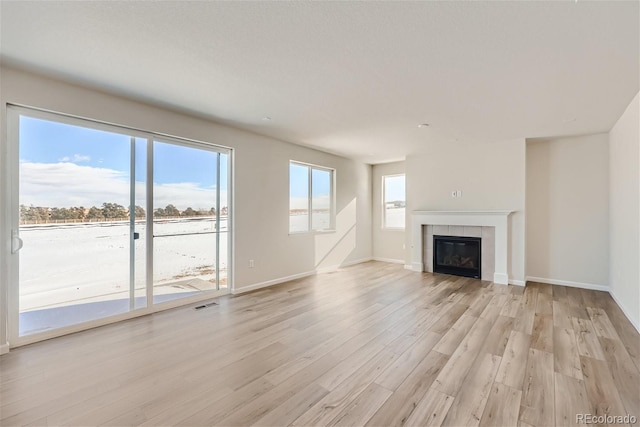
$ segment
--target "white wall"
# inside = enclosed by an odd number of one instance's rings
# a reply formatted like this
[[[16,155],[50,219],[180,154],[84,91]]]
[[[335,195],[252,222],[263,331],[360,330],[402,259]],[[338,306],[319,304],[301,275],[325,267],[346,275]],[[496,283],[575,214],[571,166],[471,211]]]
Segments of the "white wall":
[[[638,93],[609,133],[609,164],[610,176],[609,183],[610,199],[609,203],[610,215],[610,271],[609,278],[612,296],[640,332],[640,129],[640,103]]]
[[[2,121],[4,127],[6,112],[6,102],[36,107],[150,131],[205,141],[233,148],[235,155],[235,289],[240,290],[329,267],[371,259],[371,166],[348,159],[225,126],[206,120],[133,101],[114,95],[8,68],[1,68],[0,94]],[[291,159],[336,169],[337,232],[332,233],[288,235],[288,207],[289,202],[288,163]],[[6,310],[8,235],[2,234],[3,254],[0,279],[2,311]],[[0,153],[0,163],[6,161],[6,130],[3,126]],[[8,217],[9,207],[4,204],[1,208],[3,222]],[[3,175],[2,190],[6,200],[8,188]],[[255,259],[255,268],[248,268],[248,259]],[[0,343],[7,341],[0,335]],[[2,171],[8,165],[2,163]]]
[[[599,134],[564,138],[528,140],[526,152],[526,233],[527,275],[534,281],[598,288],[607,288],[609,281],[609,208],[608,204],[609,188],[608,134]]]
[[[405,162],[407,186],[407,211],[422,210],[512,210],[516,212],[510,216],[510,245],[509,275],[511,282],[524,285],[525,273],[525,139],[518,139],[491,143],[438,143],[432,142],[426,143],[423,153],[408,156]],[[405,258],[409,263],[411,251],[411,229],[408,221]],[[451,190],[462,190],[462,198],[451,198]]]
[[[372,228],[373,254],[374,259],[387,261],[391,261],[405,263],[405,231],[394,229],[383,229],[383,176],[388,175],[402,174],[405,173],[405,168],[404,161],[384,164],[374,165],[372,169],[373,183],[372,187],[373,191],[372,216],[373,221]]]

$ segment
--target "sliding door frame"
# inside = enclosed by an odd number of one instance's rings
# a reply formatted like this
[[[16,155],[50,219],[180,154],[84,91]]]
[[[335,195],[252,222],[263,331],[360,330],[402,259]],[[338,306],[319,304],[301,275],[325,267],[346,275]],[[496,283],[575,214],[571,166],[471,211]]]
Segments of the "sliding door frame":
[[[233,292],[234,284],[234,200],[234,150],[226,146],[168,135],[66,114],[15,104],[6,104],[7,150],[6,169],[0,178],[5,181],[8,192],[0,204],[4,209],[3,214],[9,213],[7,221],[0,221],[0,227],[4,228],[4,235],[10,240],[0,249],[8,255],[8,280],[6,294],[6,313],[2,314],[6,322],[7,338],[10,348],[13,348],[56,337],[153,313],[210,299]],[[145,139],[147,144],[146,175],[146,208],[145,223],[147,228],[145,245],[146,273],[146,306],[139,308],[132,307],[129,312],[19,337],[19,251],[14,252],[14,230],[19,230],[19,133],[20,115],[53,122],[125,135],[132,138],[131,162],[134,162],[135,138]],[[216,250],[216,290],[205,291],[200,294],[160,303],[153,304],[153,145],[154,141],[201,149],[217,153],[217,170],[218,188],[220,181],[220,158],[222,153],[228,155],[227,182],[227,231],[228,235],[227,252],[227,288],[219,290],[219,251]],[[216,213],[216,245],[219,250],[219,229],[220,205]],[[131,190],[134,191],[135,175],[131,175]],[[135,299],[135,291],[129,298]],[[135,169],[131,168],[130,173],[134,174]],[[129,264],[130,272],[134,266]],[[216,194],[218,199],[220,190]],[[131,252],[129,258],[131,264]]]

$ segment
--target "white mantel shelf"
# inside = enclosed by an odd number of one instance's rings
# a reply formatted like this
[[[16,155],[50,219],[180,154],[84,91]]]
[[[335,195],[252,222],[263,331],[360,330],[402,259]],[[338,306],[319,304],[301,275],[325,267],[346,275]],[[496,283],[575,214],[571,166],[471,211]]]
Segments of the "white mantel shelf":
[[[508,224],[509,215],[515,211],[509,210],[466,210],[462,211],[413,211],[411,215],[412,225],[411,270],[420,272],[424,271],[423,256],[423,239],[422,225],[443,225],[476,226],[495,227],[495,260],[494,283],[505,285],[509,283],[508,264],[509,245]]]

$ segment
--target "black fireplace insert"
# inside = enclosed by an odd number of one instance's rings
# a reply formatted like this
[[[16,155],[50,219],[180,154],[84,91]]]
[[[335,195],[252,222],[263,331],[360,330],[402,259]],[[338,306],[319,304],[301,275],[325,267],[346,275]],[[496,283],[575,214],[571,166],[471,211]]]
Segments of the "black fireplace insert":
[[[471,237],[443,236],[433,235],[433,271],[436,273],[441,273],[481,279],[481,238]]]

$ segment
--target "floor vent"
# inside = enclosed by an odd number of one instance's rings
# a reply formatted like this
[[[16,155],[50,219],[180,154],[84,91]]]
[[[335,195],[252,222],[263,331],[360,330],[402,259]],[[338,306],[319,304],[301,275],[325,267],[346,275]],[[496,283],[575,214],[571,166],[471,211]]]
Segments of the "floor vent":
[[[194,309],[196,310],[200,310],[209,307],[214,306],[219,304],[215,302],[211,302],[206,304],[205,304],[198,306],[197,305]]]

